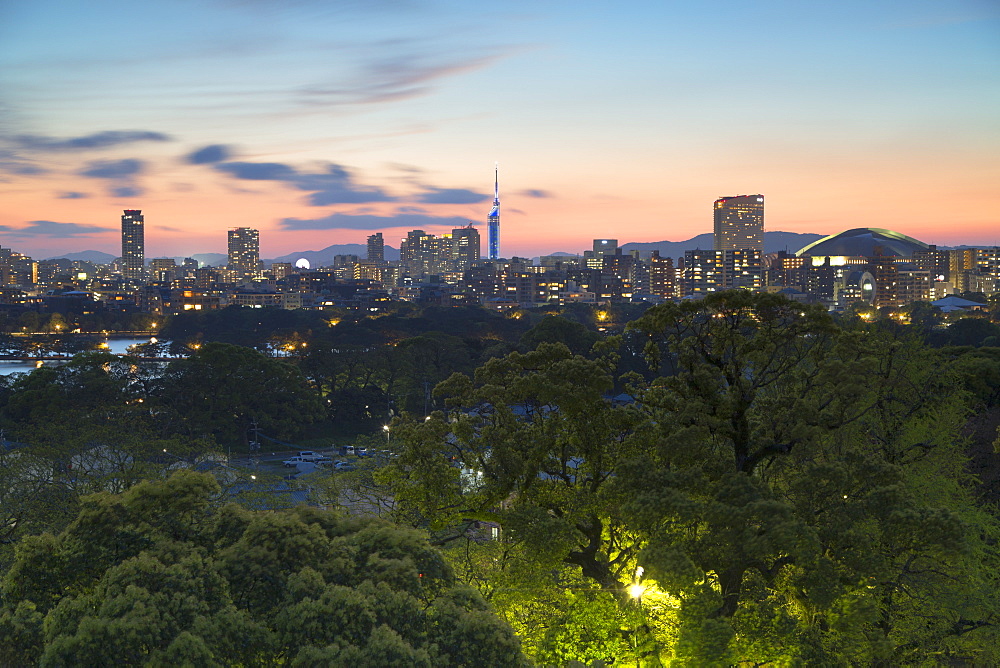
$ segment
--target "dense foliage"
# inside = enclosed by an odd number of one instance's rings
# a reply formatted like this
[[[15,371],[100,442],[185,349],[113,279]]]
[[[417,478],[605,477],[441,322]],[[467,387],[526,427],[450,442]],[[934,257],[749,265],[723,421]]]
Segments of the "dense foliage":
[[[59,535],[46,534],[24,541],[0,591],[0,663],[7,665],[273,665],[322,666],[395,665],[515,666],[524,664],[516,638],[473,590],[458,583],[448,565],[420,534],[371,519],[346,519],[327,512],[301,508],[285,513],[252,513],[237,506],[218,504],[219,487],[210,476],[179,471],[166,480],[142,483],[120,496],[100,494],[84,498],[78,517]]]
[[[656,307],[633,324],[633,343],[645,339],[651,373],[629,377],[633,401],[609,399],[617,359],[608,353],[585,359],[558,344],[488,362],[472,376],[456,376],[437,388],[452,410],[395,428],[408,449],[381,478],[399,505],[398,519],[429,527],[451,551],[459,567],[518,629],[532,654],[552,660],[676,661],[679,665],[783,664],[836,665],[914,665],[937,660],[998,662],[997,517],[975,501],[960,434],[970,402],[961,375],[914,339],[878,328],[838,329],[825,312],[766,295],[723,293],[697,302]],[[502,539],[483,543],[469,526],[495,526]]]
[[[93,351],[0,383],[0,573],[0,634],[8,641],[2,664],[133,663],[294,663],[298,665],[400,665],[522,662],[509,627],[528,655],[542,665],[633,663],[645,665],[991,665],[999,662],[998,546],[1000,363],[991,312],[955,319],[949,327],[932,307],[917,304],[903,315],[848,313],[833,320],[825,311],[772,296],[735,292],[679,304],[600,311],[579,305],[555,313],[402,307],[368,318],[343,313],[229,309],[177,317],[166,334],[187,357],[163,363],[147,360],[163,350],[150,343],[134,358]],[[255,430],[279,439],[296,439],[317,426],[372,433],[357,443],[399,455],[359,460],[357,470],[310,479],[311,502],[378,515],[383,521],[348,519],[306,508],[276,514],[224,506],[234,485],[221,492],[208,478],[168,472],[204,451],[246,448]]]

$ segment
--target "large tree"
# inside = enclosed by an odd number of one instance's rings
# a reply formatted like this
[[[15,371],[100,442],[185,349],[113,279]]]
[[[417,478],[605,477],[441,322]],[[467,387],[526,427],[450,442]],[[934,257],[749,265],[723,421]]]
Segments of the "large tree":
[[[288,439],[322,415],[319,397],[296,366],[289,362],[268,357],[252,349],[224,343],[208,343],[193,352],[189,357],[171,362],[163,376],[162,391],[157,407],[165,417],[170,415],[169,429],[185,434],[214,436],[220,443],[248,442],[253,425],[275,437]]]
[[[46,534],[26,541],[3,581],[0,602],[0,663],[7,665],[290,665],[311,666],[401,665],[512,666],[525,664],[515,637],[472,589],[459,585],[445,562],[418,532],[396,528],[378,520],[340,518],[329,512],[303,508],[281,513],[255,513],[218,502],[219,487],[210,476],[181,471],[167,480],[145,482],[121,496],[101,494],[85,498],[78,518],[59,535]]]
[[[874,329],[841,330],[821,308],[803,306],[776,296],[734,292],[651,309],[629,332],[632,342],[644,337],[654,373],[625,379],[637,401],[623,404],[612,398],[615,356],[577,357],[561,345],[541,345],[536,351],[488,361],[472,378],[457,375],[437,388],[452,410],[393,426],[393,438],[405,445],[400,459],[377,476],[390,490],[399,519],[429,526],[442,544],[462,546],[451,551],[458,568],[524,633],[529,650],[542,660],[675,660],[682,666],[780,663],[913,665],[940,655],[963,661],[987,657],[996,635],[997,605],[987,593],[995,588],[997,519],[974,504],[958,434],[966,414],[966,393],[919,342]],[[573,643],[561,632],[567,627],[580,635]]]
[[[679,599],[680,636],[673,654],[682,661],[703,663],[744,661],[840,664],[912,665],[944,655],[959,660],[984,660],[984,648],[995,645],[998,605],[985,593],[994,587],[996,520],[973,504],[958,433],[965,419],[965,397],[959,385],[920,344],[876,329],[838,331],[825,313],[772,296],[735,292],[715,295],[698,302],[657,307],[633,325],[648,336],[650,359],[672,372],[654,381],[641,399],[660,432],[657,446],[618,471],[618,493],[647,542],[639,561],[655,584]]]
[[[392,440],[401,456],[375,476],[386,485],[397,520],[431,528],[435,540],[446,547],[463,577],[477,586],[519,632],[534,655],[560,664],[568,660],[633,660],[642,654],[623,637],[635,631],[625,587],[630,582],[641,543],[625,516],[608,501],[606,490],[618,466],[648,448],[650,431],[634,406],[610,401],[616,357],[611,353],[591,359],[573,355],[564,344],[541,344],[536,351],[489,360],[470,378],[458,373],[437,387],[436,393],[445,400],[449,410],[411,421],[399,420],[392,426]],[[568,637],[584,628],[590,630],[577,637]],[[592,614],[604,604],[605,614]]]

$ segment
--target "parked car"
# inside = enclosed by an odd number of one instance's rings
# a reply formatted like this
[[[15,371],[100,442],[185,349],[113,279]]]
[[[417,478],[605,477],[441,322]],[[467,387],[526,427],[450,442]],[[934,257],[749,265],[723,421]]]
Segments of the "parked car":
[[[325,466],[333,463],[333,460],[323,455],[319,455],[312,452],[310,457],[303,457],[301,453],[282,462],[287,467],[297,466],[300,464],[314,464],[317,466]]]
[[[352,466],[348,461],[340,460],[334,463],[334,469],[338,471],[347,471],[354,470],[354,466]]]

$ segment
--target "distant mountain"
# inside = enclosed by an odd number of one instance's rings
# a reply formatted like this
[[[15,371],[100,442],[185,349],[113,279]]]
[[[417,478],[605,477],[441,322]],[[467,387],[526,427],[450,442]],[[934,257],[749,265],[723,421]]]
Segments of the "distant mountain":
[[[200,253],[188,256],[198,261],[200,267],[216,267],[225,266],[228,262],[228,255],[221,253]],[[179,265],[185,258],[176,258]]]
[[[367,245],[361,244],[336,244],[318,251],[302,251],[289,254],[269,260],[264,260],[264,264],[270,264],[274,262],[289,262],[294,264],[298,259],[303,258],[308,260],[311,267],[332,266],[336,255],[355,255],[364,260],[367,256]],[[387,245],[384,248],[386,261],[394,261],[399,259],[399,250]]]
[[[705,233],[684,241],[674,242],[667,241],[640,243],[627,243],[622,246],[623,253],[627,254],[634,249],[638,249],[642,257],[647,258],[653,250],[658,250],[662,257],[682,258],[686,250],[711,250],[713,246],[713,233]],[[793,253],[816,240],[822,238],[827,235],[808,233],[797,233],[777,231],[770,232],[764,231],[764,253],[772,253],[784,250]]]
[[[89,250],[53,256],[44,260],[67,259],[73,261],[80,261],[89,262],[95,264],[108,264],[115,260],[118,256],[95,250]]]

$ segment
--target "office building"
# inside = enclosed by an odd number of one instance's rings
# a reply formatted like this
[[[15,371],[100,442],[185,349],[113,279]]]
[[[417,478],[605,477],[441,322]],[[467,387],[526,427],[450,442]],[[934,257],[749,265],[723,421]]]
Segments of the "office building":
[[[154,258],[151,262],[151,269],[152,279],[157,282],[169,283],[177,279],[178,273],[178,268],[176,262],[173,258]]]
[[[470,268],[481,259],[481,242],[478,230],[470,223],[467,227],[454,229],[451,234],[452,242],[452,259],[453,269],[457,271],[464,271]]]
[[[252,278],[257,275],[260,262],[259,251],[259,230],[244,227],[228,230],[228,269],[245,278]]]
[[[121,220],[122,255],[122,272],[127,280],[138,283],[144,279],[144,219],[141,210],[124,210]]]
[[[673,258],[669,257],[660,257],[659,251],[653,250],[649,265],[649,292],[664,299],[673,299],[678,296],[676,274]]]
[[[725,252],[718,250],[687,250],[684,256],[683,279],[683,295],[700,297],[710,293],[725,290]]]
[[[487,219],[488,245],[488,254],[487,256],[489,260],[496,260],[500,258],[500,204],[498,186],[498,167],[495,168],[495,195],[493,205]]]
[[[761,253],[755,249],[733,249],[724,251],[724,288],[729,289],[746,289],[752,291],[760,291],[764,284],[763,280],[764,274]]]
[[[764,204],[764,199],[761,194],[718,198],[714,203],[714,249],[722,251],[744,249],[756,250],[763,256]]]
[[[384,251],[384,241],[382,233],[379,232],[371,235],[367,239],[367,260],[372,262],[381,263],[385,262]]]

